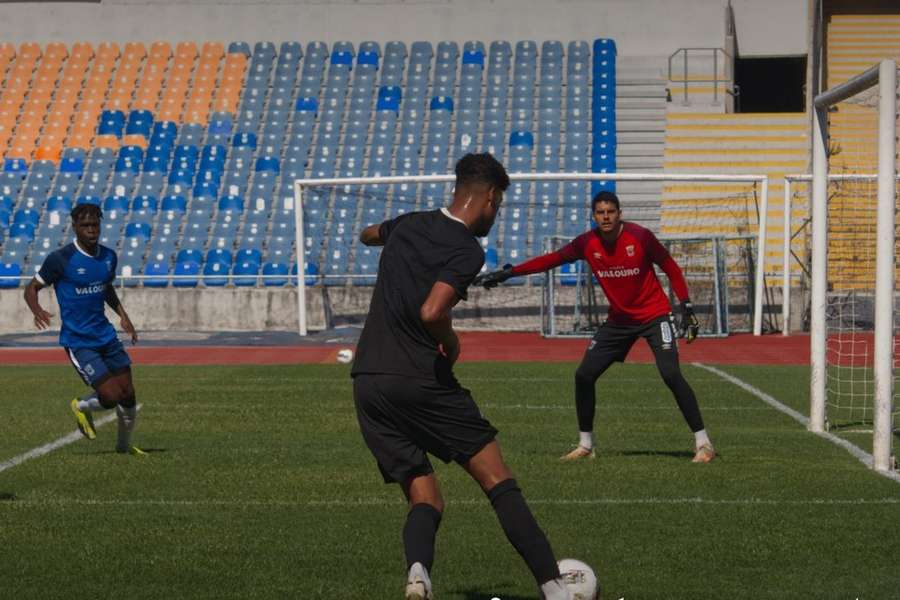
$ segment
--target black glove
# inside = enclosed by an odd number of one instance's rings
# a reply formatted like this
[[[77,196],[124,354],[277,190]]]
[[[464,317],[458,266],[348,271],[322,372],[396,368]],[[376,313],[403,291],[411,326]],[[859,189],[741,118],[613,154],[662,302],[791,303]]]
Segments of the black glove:
[[[679,336],[684,338],[688,344],[694,341],[698,335],[700,327],[699,322],[694,312],[692,304],[688,298],[681,305],[681,319],[679,327]]]
[[[491,289],[497,286],[513,276],[512,268],[512,264],[505,264],[502,269],[480,274],[474,279],[472,285],[475,286],[481,285],[486,289]]]

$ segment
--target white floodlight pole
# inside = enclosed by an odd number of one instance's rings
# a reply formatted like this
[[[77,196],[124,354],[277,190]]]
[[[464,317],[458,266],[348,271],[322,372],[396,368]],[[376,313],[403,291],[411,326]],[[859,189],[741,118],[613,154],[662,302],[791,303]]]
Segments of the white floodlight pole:
[[[297,256],[296,260],[297,270],[297,291],[298,325],[299,335],[304,336],[308,335],[307,323],[305,272],[305,242],[303,230],[304,226],[303,213],[303,187],[299,181],[295,181],[294,190],[295,241]]]
[[[877,235],[876,273],[874,373],[875,395],[873,449],[873,466],[875,470],[886,471],[890,469],[891,440],[892,434],[891,412],[893,397],[893,313],[895,228],[896,118],[896,63],[892,60],[882,60],[879,66],[879,121]]]

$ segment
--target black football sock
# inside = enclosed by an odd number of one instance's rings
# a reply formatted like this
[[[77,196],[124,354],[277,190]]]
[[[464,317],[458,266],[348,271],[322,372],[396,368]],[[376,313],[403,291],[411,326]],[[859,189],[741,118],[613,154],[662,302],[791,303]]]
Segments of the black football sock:
[[[575,391],[576,411],[579,429],[580,432],[592,432],[595,413],[596,399],[595,384],[596,378],[591,375],[583,374],[580,369],[575,376]]]
[[[514,479],[507,479],[494,486],[487,494],[509,541],[524,560],[539,585],[556,578],[560,576],[557,562],[546,536],[537,523]]]
[[[416,562],[422,563],[430,575],[434,559],[436,534],[443,514],[430,504],[424,503],[417,503],[409,510],[403,532],[403,539],[407,564],[407,570]]]

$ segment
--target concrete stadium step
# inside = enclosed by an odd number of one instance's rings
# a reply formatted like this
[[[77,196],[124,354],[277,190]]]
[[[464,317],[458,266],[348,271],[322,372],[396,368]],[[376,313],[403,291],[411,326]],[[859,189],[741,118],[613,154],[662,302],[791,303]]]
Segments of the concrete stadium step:
[[[617,137],[619,145],[630,144],[665,144],[665,134],[664,130],[648,131],[634,131],[622,130],[617,128]]]
[[[617,82],[617,99],[655,99],[664,103],[667,97],[666,86],[662,83],[655,85],[635,85],[627,86]]]
[[[665,107],[658,107],[636,108],[630,107],[628,108],[617,109],[616,114],[617,123],[624,121],[657,121],[665,123],[667,115]]]
[[[665,132],[666,128],[666,124],[665,120],[635,121],[626,120],[624,121],[617,120],[617,133],[630,132]]]
[[[617,153],[616,166],[619,171],[630,169],[638,171],[644,171],[654,169],[663,169],[664,165],[664,159],[660,156],[622,156]]]
[[[661,97],[622,97],[620,94],[617,98],[616,105],[617,110],[626,108],[641,109],[648,109],[661,110],[665,111],[667,107],[667,103],[665,96]]]
[[[649,156],[662,157],[664,145],[660,143],[619,143],[616,153],[617,157],[630,156]]]
[[[658,181],[618,181],[616,184],[617,193],[628,194],[637,194],[649,196],[662,193],[663,183]]]

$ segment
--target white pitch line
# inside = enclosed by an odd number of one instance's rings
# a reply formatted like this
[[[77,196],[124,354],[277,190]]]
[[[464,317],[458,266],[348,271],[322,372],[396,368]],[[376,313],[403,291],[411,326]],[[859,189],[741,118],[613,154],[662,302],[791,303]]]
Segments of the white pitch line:
[[[280,507],[295,508],[299,507],[352,508],[406,506],[402,499],[375,498],[341,499],[297,501],[267,500],[224,500],[208,499],[204,500],[69,498],[54,497],[49,499],[20,499],[8,504],[0,503],[0,507],[7,505],[53,505],[128,506],[199,507],[259,507],[263,508]],[[872,499],[861,498],[841,499],[820,498],[800,499],[776,499],[754,498],[714,499],[699,497],[667,498],[648,497],[642,498],[546,499],[528,499],[531,505],[577,506],[588,505],[660,505],[769,506],[791,505],[818,506],[860,506],[900,504],[900,499],[891,497]],[[447,500],[446,504],[460,506],[476,506],[489,504],[486,498]]]
[[[804,415],[780,402],[768,394],[746,382],[714,367],[700,363],[691,363],[694,365],[716,374],[757,397],[777,410],[789,416],[805,427],[808,427],[809,419]],[[873,471],[878,474],[900,483],[900,473],[891,470],[887,471],[874,471],[873,466],[873,456],[852,443],[829,432],[813,432],[814,434],[827,440],[844,449]]]
[[[54,441],[33,449],[0,463],[0,472],[7,470],[31,459],[38,458],[83,438],[83,435],[77,430]],[[94,421],[95,429],[117,418],[114,410]],[[136,410],[140,410],[141,405],[138,405]]]

